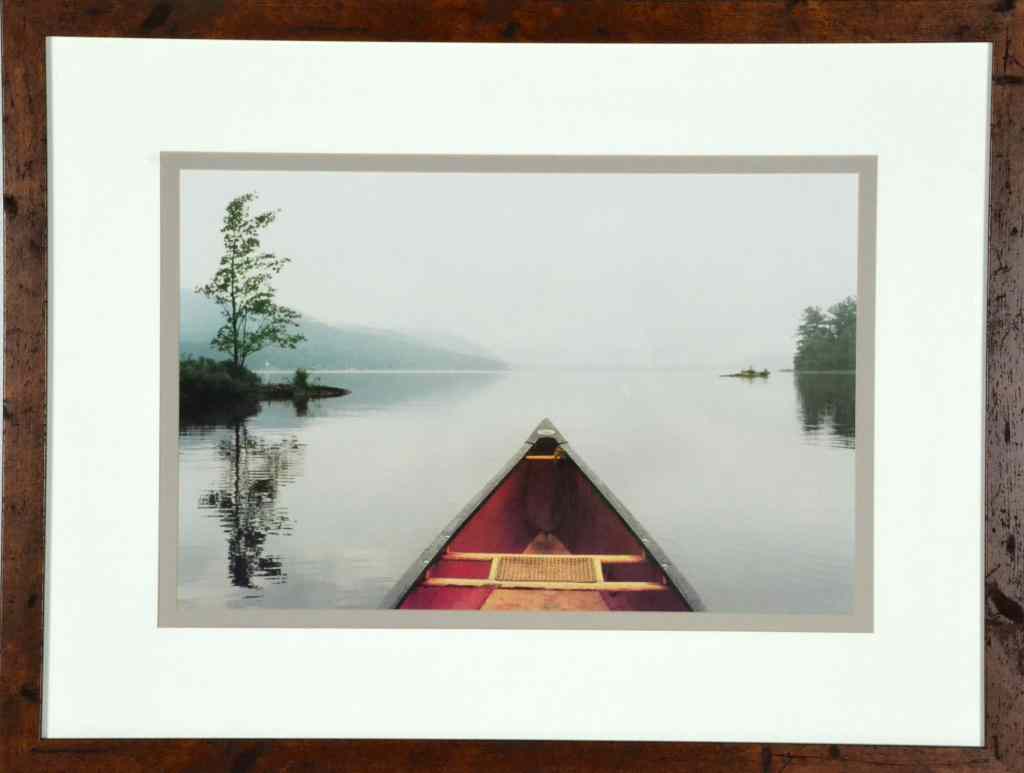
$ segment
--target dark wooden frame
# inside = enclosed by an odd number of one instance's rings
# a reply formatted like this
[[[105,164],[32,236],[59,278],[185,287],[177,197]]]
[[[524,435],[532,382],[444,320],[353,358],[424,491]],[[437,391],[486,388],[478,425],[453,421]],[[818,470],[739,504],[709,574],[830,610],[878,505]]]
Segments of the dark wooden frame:
[[[549,0],[3,0],[3,85],[5,261],[2,612],[0,635],[0,771],[97,771],[466,770],[884,771],[896,765],[922,771],[1024,771],[1024,482],[1024,74],[1024,2],[993,0]],[[986,466],[986,746],[982,748],[920,748],[818,745],[419,741],[44,740],[40,739],[44,571],[44,444],[46,420],[47,220],[45,37],[52,35],[269,39],[592,42],[875,42],[989,41],[994,44],[991,149]]]

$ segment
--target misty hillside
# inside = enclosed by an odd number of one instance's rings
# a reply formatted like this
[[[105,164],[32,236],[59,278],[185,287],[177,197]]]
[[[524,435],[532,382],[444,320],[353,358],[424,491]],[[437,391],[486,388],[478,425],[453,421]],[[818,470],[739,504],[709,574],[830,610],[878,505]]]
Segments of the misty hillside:
[[[386,369],[436,370],[499,370],[507,367],[503,362],[485,353],[475,345],[457,338],[431,338],[390,331],[352,326],[333,326],[302,316],[299,330],[307,338],[292,351],[271,346],[251,356],[246,364],[253,369],[352,369],[363,370]],[[209,343],[224,320],[213,302],[191,291],[181,290],[181,328],[180,349],[182,356],[202,356],[223,359],[225,354],[213,350]]]

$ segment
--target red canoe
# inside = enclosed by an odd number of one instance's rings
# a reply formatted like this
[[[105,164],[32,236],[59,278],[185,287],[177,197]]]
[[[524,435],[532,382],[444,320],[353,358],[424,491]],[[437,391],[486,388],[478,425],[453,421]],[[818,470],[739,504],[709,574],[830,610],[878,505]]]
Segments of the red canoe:
[[[545,419],[495,478],[456,517],[406,573],[382,604],[386,608],[433,610],[530,611],[701,611],[705,609],[697,593],[617,498],[597,479],[551,422]]]

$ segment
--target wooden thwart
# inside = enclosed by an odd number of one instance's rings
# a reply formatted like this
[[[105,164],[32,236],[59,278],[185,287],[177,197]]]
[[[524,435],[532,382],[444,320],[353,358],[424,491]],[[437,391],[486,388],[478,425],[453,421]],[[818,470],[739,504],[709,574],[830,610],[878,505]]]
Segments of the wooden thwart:
[[[467,587],[505,589],[577,590],[584,591],[627,592],[656,591],[668,591],[669,587],[660,583],[636,581],[563,582],[525,581],[501,581],[493,579],[429,577],[422,581],[422,585],[436,587]]]
[[[453,560],[484,561],[528,555],[541,557],[545,554],[471,552],[447,551],[444,555],[445,559]],[[635,564],[644,563],[646,559],[643,555],[621,554],[567,554],[579,558],[591,559],[603,564]],[[566,554],[554,554],[554,558]]]

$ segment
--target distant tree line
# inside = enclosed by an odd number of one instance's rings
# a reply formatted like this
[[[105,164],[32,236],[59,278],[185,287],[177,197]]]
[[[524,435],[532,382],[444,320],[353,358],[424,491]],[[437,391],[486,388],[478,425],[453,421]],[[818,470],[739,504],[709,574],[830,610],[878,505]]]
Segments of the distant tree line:
[[[797,330],[797,342],[793,368],[798,371],[819,370],[825,371],[854,370],[856,366],[856,299],[851,296],[831,306],[825,312],[819,306],[811,306],[804,309],[800,325]]]

